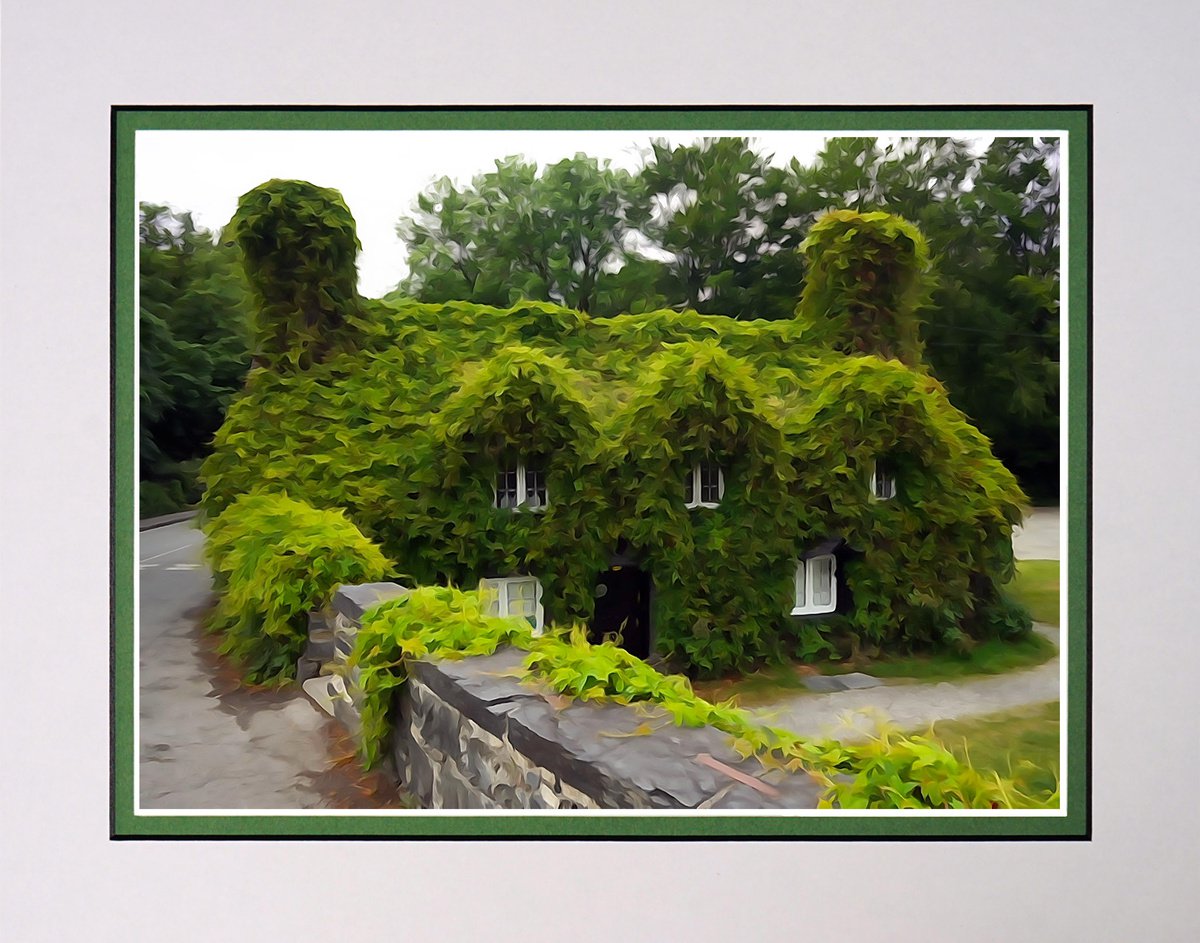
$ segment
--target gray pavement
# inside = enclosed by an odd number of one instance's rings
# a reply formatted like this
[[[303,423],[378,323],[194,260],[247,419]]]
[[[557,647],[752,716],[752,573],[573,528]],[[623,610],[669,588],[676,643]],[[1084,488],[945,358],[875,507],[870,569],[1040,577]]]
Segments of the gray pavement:
[[[189,521],[142,532],[139,536],[139,689],[139,796],[142,809],[277,809],[387,807],[397,801],[380,776],[362,777],[350,759],[351,748],[339,728],[293,685],[285,689],[248,691],[240,686],[230,665],[213,653],[213,640],[204,636],[199,623],[212,601],[209,571],[202,558],[202,538]]]
[[[1059,508],[1052,508],[1033,508],[1028,511],[1022,525],[1014,528],[1013,535],[1014,553],[1017,559],[1061,560],[1060,515]]]
[[[827,737],[845,742],[864,739],[874,731],[877,720],[884,719],[908,732],[923,732],[935,721],[978,716],[1058,700],[1060,696],[1060,658],[1056,656],[1041,665],[992,677],[975,678],[954,682],[922,683],[885,683],[875,687],[821,694],[802,693],[786,698],[772,705],[755,709],[754,713],[769,724],[811,737]],[[1055,627],[1037,624],[1036,630],[1057,643],[1059,630]]]

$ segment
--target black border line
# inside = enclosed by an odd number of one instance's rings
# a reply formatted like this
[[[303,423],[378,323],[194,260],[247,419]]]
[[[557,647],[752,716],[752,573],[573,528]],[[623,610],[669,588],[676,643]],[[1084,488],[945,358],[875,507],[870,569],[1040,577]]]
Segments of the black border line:
[[[545,104],[495,105],[486,104],[406,105],[358,105],[336,104],[323,105],[307,104],[291,105],[269,104],[206,105],[196,104],[112,105],[113,111],[152,112],[166,111],[281,112],[347,111],[352,112],[501,112],[518,111],[551,112],[557,111],[596,112],[646,111],[651,112],[704,111],[824,112],[892,111],[904,112],[923,111],[1087,111],[1089,119],[1094,106],[1090,104],[939,104],[919,105],[857,104],[853,105],[719,104],[647,104],[643,105]]]
[[[1085,107],[1087,126],[1087,174],[1088,196],[1087,205],[1086,330],[1087,346],[1086,377],[1087,417],[1086,440],[1086,556],[1085,560],[1086,604],[1086,675],[1087,683],[1085,703],[1086,730],[1085,741],[1085,764],[1087,771],[1087,784],[1085,810],[1085,833],[1087,840],[1091,841],[1093,824],[1093,636],[1093,449],[1093,269],[1094,239],[1094,109],[1090,105]]]
[[[1029,843],[1090,842],[1093,836],[1093,499],[1093,444],[1094,188],[1094,104],[944,104],[917,105],[752,105],[748,104],[598,105],[594,104],[462,105],[279,105],[134,105],[112,104],[110,111],[110,208],[109,231],[110,316],[109,567],[110,593],[109,618],[109,837],[111,841],[331,841],[388,842],[464,841],[711,842],[887,842],[924,843],[1013,841]],[[189,835],[117,832],[116,800],[116,569],[117,297],[117,191],[118,127],[120,113],[169,112],[358,112],[362,113],[503,112],[675,112],[679,111],[836,112],[950,112],[1076,111],[1085,114],[1087,131],[1086,322],[1086,419],[1085,450],[1086,487],[1085,628],[1085,765],[1087,772],[1084,831],[1073,835],[982,834],[914,835],[801,835],[706,835],[684,834],[606,836],[576,833],[528,834],[352,834],[261,833]],[[262,810],[264,816],[276,810]]]
[[[109,261],[110,337],[109,413],[110,425],[109,448],[109,579],[110,585],[109,608],[109,816],[110,836],[117,835],[116,785],[117,720],[116,715],[117,680],[116,675],[117,654],[116,635],[117,603],[116,573],[117,399],[118,346],[117,341],[118,308],[117,287],[117,242],[116,229],[117,215],[118,109],[114,107],[110,115],[110,206],[109,233],[110,255]]]

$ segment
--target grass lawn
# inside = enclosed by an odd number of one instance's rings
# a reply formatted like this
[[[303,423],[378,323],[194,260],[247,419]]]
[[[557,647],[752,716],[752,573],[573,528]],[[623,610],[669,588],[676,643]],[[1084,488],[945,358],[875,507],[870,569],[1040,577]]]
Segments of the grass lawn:
[[[709,700],[725,700],[733,697],[746,707],[766,704],[789,694],[807,691],[802,681],[806,675],[862,672],[880,678],[913,680],[923,682],[951,681],[973,676],[993,675],[1044,663],[1056,654],[1057,647],[1042,636],[1034,634],[1017,642],[993,640],[980,643],[964,656],[951,652],[871,657],[863,656],[835,661],[823,660],[807,664],[793,663],[766,668],[744,675],[693,684],[698,694]],[[1059,622],[1059,562],[1051,560],[1018,561],[1016,577],[1006,589],[1029,609],[1035,621],[1057,626]]]
[[[1025,605],[1035,621],[1053,625],[1059,625],[1060,585],[1060,563],[1056,560],[1023,560],[1017,562],[1017,575],[1008,588],[1015,598]]]
[[[1012,779],[1019,790],[1033,799],[1048,799],[1058,789],[1060,734],[1059,725],[1059,701],[977,718],[937,722],[933,728],[934,735],[958,758],[985,774],[994,771],[1003,777]]]

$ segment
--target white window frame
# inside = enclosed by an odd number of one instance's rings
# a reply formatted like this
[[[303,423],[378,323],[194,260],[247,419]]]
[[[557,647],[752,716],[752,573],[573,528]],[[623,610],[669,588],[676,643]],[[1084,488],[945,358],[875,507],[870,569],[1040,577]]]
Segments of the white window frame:
[[[504,472],[510,470],[510,466],[506,465],[499,469],[493,479],[493,507],[500,510],[516,510],[521,509],[537,513],[545,510],[549,505],[549,495],[548,480],[545,481],[546,501],[539,505],[529,505],[528,500],[526,474],[526,467],[523,460],[519,460],[516,464],[517,486],[517,500],[512,508],[500,508],[499,500],[498,477]],[[545,467],[538,469],[545,480],[547,473]]]
[[[886,463],[882,463],[890,469],[890,474],[881,475],[879,467],[880,461],[872,461],[869,470],[869,486],[872,499],[876,501],[887,501],[895,498],[897,491],[897,480],[894,468],[890,468]],[[890,485],[890,493],[885,495],[881,493],[880,485],[886,480]]]
[[[822,554],[798,560],[794,579],[795,605],[792,611],[792,615],[806,615],[827,614],[836,611],[837,601],[837,560],[835,554]],[[813,601],[815,596],[813,575],[816,562],[829,560],[830,600],[828,604],[818,605]],[[804,577],[802,585],[801,578],[802,572]]]
[[[698,461],[693,464],[691,475],[692,485],[691,494],[687,496],[688,500],[685,503],[685,507],[689,509],[700,507],[705,508],[716,508],[723,499],[725,491],[725,485],[722,467],[714,462],[706,461]],[[708,465],[716,468],[718,473],[718,502],[713,502],[700,501],[701,492],[701,469],[702,465]]]
[[[536,621],[533,627],[534,635],[540,635],[544,628],[544,610],[542,604],[542,585],[536,577],[527,575],[519,575],[510,577],[481,579],[479,585],[480,594],[484,597],[485,607],[490,610],[495,602],[495,614],[500,617],[510,617],[510,602],[512,598],[512,588],[519,584],[530,583],[534,584],[535,616]],[[523,617],[517,614],[517,618]]]

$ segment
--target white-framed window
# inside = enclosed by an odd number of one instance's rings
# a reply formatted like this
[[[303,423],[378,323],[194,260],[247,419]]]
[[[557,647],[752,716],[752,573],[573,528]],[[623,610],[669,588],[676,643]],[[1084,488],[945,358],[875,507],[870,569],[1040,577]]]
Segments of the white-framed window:
[[[896,480],[895,471],[891,464],[884,460],[877,460],[871,463],[870,476],[871,496],[877,500],[888,500],[894,498],[896,493]]]
[[[811,557],[798,561],[795,576],[795,606],[791,614],[796,615],[830,613],[836,610],[836,557],[832,554],[824,554]]]
[[[548,496],[545,469],[539,465],[526,465],[524,461],[518,461],[502,466],[497,473],[494,486],[494,507],[501,509],[510,509],[523,508],[536,511],[545,509],[548,505]]]
[[[725,487],[722,468],[715,463],[708,461],[695,462],[687,474],[685,482],[685,507],[690,508],[700,507],[713,508],[718,506],[724,494]]]
[[[531,576],[515,576],[511,577],[481,579],[479,588],[487,615],[502,617],[521,617],[528,620],[535,633],[540,633],[544,626],[544,614],[541,602],[542,588],[539,579]]]

